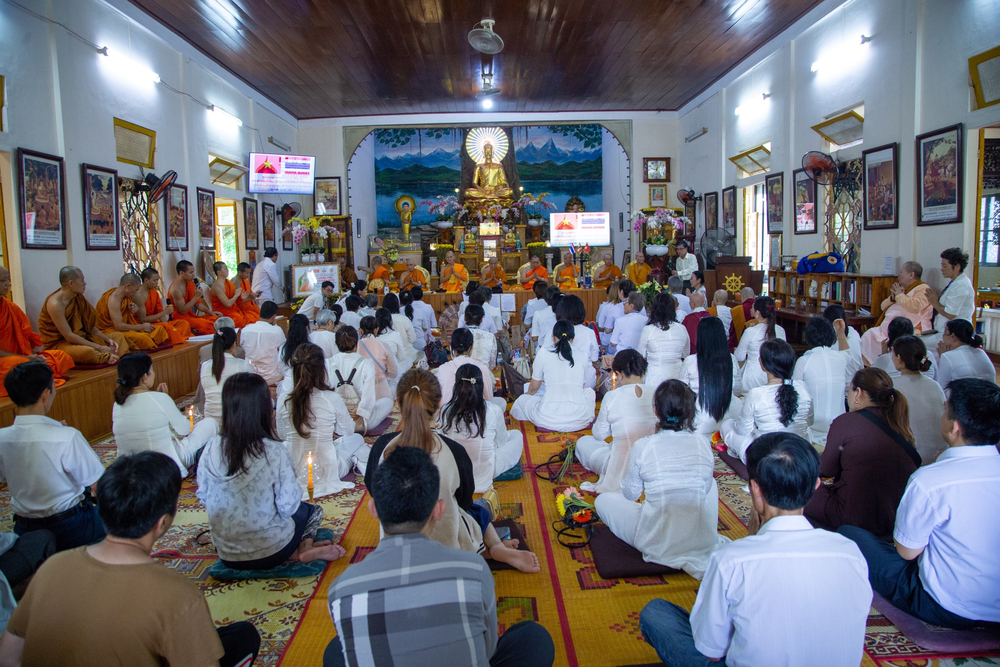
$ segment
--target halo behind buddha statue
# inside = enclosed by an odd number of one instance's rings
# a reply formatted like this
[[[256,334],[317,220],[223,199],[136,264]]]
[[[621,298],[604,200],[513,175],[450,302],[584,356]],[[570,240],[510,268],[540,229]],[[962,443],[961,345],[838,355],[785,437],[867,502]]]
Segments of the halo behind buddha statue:
[[[472,160],[477,164],[483,163],[485,156],[484,146],[487,142],[493,147],[493,160],[501,163],[509,149],[507,134],[499,127],[491,127],[485,128],[481,127],[470,130],[466,139],[466,150]]]

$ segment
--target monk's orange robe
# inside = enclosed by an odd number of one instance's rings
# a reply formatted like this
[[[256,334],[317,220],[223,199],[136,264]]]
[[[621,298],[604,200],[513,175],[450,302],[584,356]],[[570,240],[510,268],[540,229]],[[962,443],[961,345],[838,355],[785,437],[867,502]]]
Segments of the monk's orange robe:
[[[491,271],[488,264],[483,270],[481,276],[481,284],[492,289],[498,286],[503,288],[507,278],[505,272],[502,267],[498,265],[495,270]]]
[[[248,324],[259,321],[260,317],[260,308],[254,304],[252,298],[244,301],[240,301],[236,304],[240,309]],[[243,279],[241,282],[241,287],[245,292],[249,293],[253,292],[250,281]]]
[[[232,307],[225,307],[220,299],[219,300],[213,292],[211,298],[213,310],[220,312],[225,316],[231,317],[234,321],[236,328],[241,328],[247,325],[248,323],[242,311],[238,306],[238,300]],[[235,286],[228,278],[225,282],[225,292],[227,298],[232,298],[235,294]]]
[[[638,286],[647,282],[648,277],[651,272],[651,267],[645,263],[639,265],[632,261],[626,268],[625,277],[634,283]]]
[[[379,279],[386,281],[391,280],[391,273],[386,266],[382,264],[373,271],[369,278],[369,281]]]
[[[428,287],[427,281],[422,271],[418,268],[414,268],[412,271],[403,273],[400,278],[399,285],[400,290],[406,289],[410,289],[417,286],[426,291]]]
[[[562,290],[573,289],[578,289],[578,284],[577,280],[578,274],[577,266],[571,264],[567,266],[564,263],[559,265],[557,273],[557,284]]]
[[[170,344],[174,345],[182,343],[192,336],[190,325],[186,322],[182,321],[174,321],[162,322],[153,322],[155,327],[164,329],[168,335]],[[151,317],[155,316],[163,312],[164,308],[162,302],[159,292],[155,291],[150,291],[145,304],[146,314]]]
[[[47,350],[59,350],[69,355],[76,364],[101,365],[109,362],[109,353],[98,351],[88,346],[75,344],[65,340],[47,310],[47,302],[57,292],[53,292],[45,300],[38,319],[38,330],[43,347]],[[86,299],[83,294],[77,294],[65,309],[65,317],[72,333],[98,345],[106,345],[104,339],[92,334],[93,330],[97,323],[97,311]],[[129,342],[119,331],[105,332],[108,337],[117,344],[119,356],[129,351]]]
[[[464,265],[456,263],[444,268],[440,286],[442,290],[452,293],[460,292],[464,290],[469,281],[468,272]]]
[[[530,269],[525,274],[526,282],[519,284],[519,289],[522,289],[526,291],[532,290],[535,282],[540,281],[547,284],[548,278],[547,268],[546,270],[544,266],[540,265],[537,269]]]
[[[349,266],[345,266],[341,275],[342,287],[342,291],[346,292],[358,279],[355,270]]]
[[[98,328],[106,334],[118,332],[128,341],[129,345],[128,351],[145,350],[153,350],[169,341],[169,334],[162,328],[153,327],[153,331],[149,333],[138,331],[117,331],[110,315],[109,304],[109,298],[116,288],[112,288],[103,294],[96,306]],[[140,325],[137,315],[130,311],[131,299],[122,298],[120,310],[123,324],[134,325]],[[122,355],[127,351],[121,350]]]
[[[0,396],[8,396],[2,380],[12,368],[22,363],[29,361],[28,356],[34,354],[33,350],[42,346],[41,338],[34,332],[28,319],[22,310],[7,298],[0,299],[0,349],[15,356],[0,357]],[[41,352],[56,377],[56,386],[60,386],[66,382],[61,377],[76,364],[69,355],[59,350]]]
[[[613,280],[620,280],[623,276],[621,269],[617,266],[612,264],[606,271],[602,271],[603,277],[599,280],[593,280],[592,284],[594,288],[606,289],[610,285]],[[598,270],[606,268],[606,265],[602,263],[599,267],[595,267],[593,275],[596,275]]]
[[[217,317],[209,315],[195,315],[195,309],[193,305],[188,313],[181,314],[175,304],[175,309],[171,316],[174,321],[183,321],[188,323],[192,331],[197,335],[214,334],[214,323]],[[197,288],[193,280],[186,283],[185,296],[185,302],[190,301],[194,298]]]

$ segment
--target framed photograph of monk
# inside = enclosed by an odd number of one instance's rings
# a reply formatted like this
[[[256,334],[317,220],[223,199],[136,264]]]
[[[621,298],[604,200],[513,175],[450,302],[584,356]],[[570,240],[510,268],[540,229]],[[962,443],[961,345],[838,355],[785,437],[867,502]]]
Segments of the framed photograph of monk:
[[[201,249],[214,250],[216,245],[215,238],[215,198],[214,191],[201,188],[196,188],[197,198],[197,208],[198,224],[200,239],[200,245]]]
[[[341,177],[318,177],[314,179],[314,201],[315,215],[319,216],[328,215],[341,215]]]
[[[170,186],[164,198],[166,229],[166,250],[171,251],[189,251],[188,190],[187,186],[174,184]]]
[[[783,232],[783,172],[768,176],[765,181],[767,209],[767,229],[769,235],[780,234]]]
[[[958,124],[931,132],[916,137],[918,210],[917,225],[930,225],[962,222],[963,166],[963,124]]]
[[[247,250],[254,250],[259,249],[259,233],[258,210],[258,203],[256,199],[248,198],[243,198],[244,214],[245,242]]]
[[[722,208],[724,229],[735,236],[736,232],[736,190],[735,186],[731,186],[722,190]]]
[[[793,171],[795,217],[794,234],[814,234],[818,232],[816,207],[817,197],[817,183],[810,178],[802,168]]]
[[[19,148],[17,152],[20,211],[21,247],[27,249],[66,249],[66,208],[64,159],[60,157]]]
[[[264,249],[275,247],[275,225],[276,211],[275,204],[265,202],[261,203]]]
[[[84,213],[85,241],[87,250],[120,250],[120,220],[117,202],[117,171],[93,165],[82,164],[83,207]]]
[[[664,157],[656,158],[643,158],[643,182],[670,182],[670,158]]]
[[[705,225],[706,230],[718,229],[718,192],[711,192],[704,195]]]
[[[897,144],[893,143],[862,151],[863,166],[862,175],[863,207],[863,224],[865,230],[898,228],[898,177]]]
[[[660,185],[654,184],[648,186],[649,190],[649,208],[662,208],[666,206],[666,185]]]

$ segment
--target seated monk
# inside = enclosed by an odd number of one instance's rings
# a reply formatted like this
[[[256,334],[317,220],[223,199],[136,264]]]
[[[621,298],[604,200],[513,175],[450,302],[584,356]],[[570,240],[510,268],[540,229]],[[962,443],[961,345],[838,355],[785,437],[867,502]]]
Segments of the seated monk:
[[[573,254],[566,250],[563,254],[563,261],[555,267],[554,272],[556,277],[557,285],[563,290],[574,289],[578,288],[579,269],[573,264]]]
[[[153,350],[169,341],[169,335],[163,327],[156,327],[152,324],[140,322],[137,316],[137,308],[131,299],[139,290],[141,283],[140,276],[129,272],[121,278],[119,286],[105,292],[96,304],[97,318],[97,326],[105,333],[120,332],[129,343],[129,351],[144,350]]]
[[[425,291],[429,289],[426,277],[421,269],[417,266],[414,258],[412,256],[405,258],[406,268],[399,278],[399,292],[415,287],[419,287]]]
[[[612,253],[606,252],[603,256],[603,261],[594,266],[592,270],[592,286],[595,288],[605,289],[610,285],[612,281],[621,279],[623,274],[621,269],[614,264]]]
[[[359,270],[367,273],[367,281],[371,289],[380,291],[392,280],[392,274],[383,262],[382,256],[376,255],[371,259],[371,267],[359,267]],[[382,281],[381,283],[375,281]]]
[[[168,298],[172,300],[175,308],[173,315],[174,320],[186,321],[196,335],[215,334],[213,323],[220,314],[213,311],[206,301],[196,282],[194,265],[190,261],[182,260],[176,266],[178,276],[168,289]]]
[[[547,284],[548,278],[547,270],[541,265],[541,261],[539,255],[532,255],[528,264],[522,265],[518,272],[518,287],[523,290],[532,290],[535,282],[540,281]]]
[[[51,368],[56,378],[60,378],[64,373],[75,365],[73,360],[67,353],[57,350],[47,351],[43,350],[41,339],[32,329],[30,322],[22,310],[7,297],[11,284],[10,272],[4,267],[0,265],[0,396],[4,397],[8,395],[2,380],[13,367],[28,361],[43,361]],[[55,379],[57,387],[65,383],[65,379]]]
[[[882,312],[876,326],[868,329],[861,337],[862,353],[865,362],[870,365],[883,353],[882,344],[888,337],[888,325],[896,317],[906,317],[913,323],[915,335],[931,329],[934,309],[928,299],[929,286],[921,280],[922,266],[913,260],[903,263],[897,276],[898,281],[891,286],[890,296],[881,303]]]
[[[460,264],[455,261],[455,253],[450,250],[446,253],[441,275],[440,288],[443,291],[452,293],[463,292],[469,281],[468,271],[464,265]]]
[[[756,298],[754,290],[748,286],[742,288],[740,292],[741,304],[731,308],[731,321],[728,340],[730,351],[734,352],[740,340],[747,323],[753,319],[750,315],[750,311]]]
[[[137,309],[136,316],[140,323],[149,323],[158,328],[162,327],[168,334],[170,344],[175,345],[184,342],[192,336],[190,325],[184,321],[170,321],[170,316],[174,310],[172,305],[164,306],[158,289],[160,281],[159,273],[153,267],[148,267],[141,273],[142,284],[132,299]]]
[[[481,275],[481,285],[486,287],[495,292],[501,292],[507,279],[503,268],[499,266],[496,256],[488,258],[487,264],[483,269]]]
[[[637,287],[647,282],[649,274],[651,273],[651,267],[645,261],[645,254],[641,251],[636,251],[635,260],[627,265],[624,273],[625,278],[633,282]]]
[[[241,262],[238,266],[238,276],[243,294],[237,304],[248,324],[259,321],[260,317],[260,310],[258,302],[261,293],[252,291],[252,268],[247,262]]]
[[[357,274],[353,268],[347,264],[346,257],[343,255],[338,255],[337,260],[336,260],[340,268],[340,276],[341,290],[344,291],[356,282],[357,282],[358,278]]]
[[[228,280],[229,268],[225,262],[220,261],[213,264],[213,268],[216,278],[210,289],[212,306],[213,310],[233,319],[236,328],[241,328],[249,324],[238,305],[244,294],[242,289],[236,288],[232,281]]]
[[[47,297],[39,314],[38,328],[43,347],[47,350],[59,350],[69,355],[77,364],[96,365],[117,363],[119,356],[129,349],[129,343],[120,332],[103,333],[97,325],[97,312],[84,296],[86,285],[85,277],[79,268],[71,266],[61,268],[59,275],[61,287]]]

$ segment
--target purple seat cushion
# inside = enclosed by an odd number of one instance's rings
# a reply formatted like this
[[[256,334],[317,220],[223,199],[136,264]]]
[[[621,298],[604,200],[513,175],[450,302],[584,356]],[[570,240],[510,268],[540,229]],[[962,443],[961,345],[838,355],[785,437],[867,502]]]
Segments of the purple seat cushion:
[[[894,624],[906,638],[925,650],[943,653],[967,655],[988,652],[1000,651],[1000,624],[990,624],[982,629],[966,630],[953,630],[931,625],[897,608],[878,593],[874,593],[873,606]]]
[[[644,561],[641,552],[614,535],[606,525],[594,525],[589,546],[593,555],[595,566],[600,577],[604,579],[613,579],[672,574],[680,572],[679,570],[658,564]]]
[[[748,470],[745,464],[739,459],[731,455],[727,452],[723,451],[724,452],[717,452],[721,460],[730,466],[736,474],[746,481],[749,480]]]
[[[367,436],[380,436],[386,432],[392,425],[393,421],[391,417],[386,417],[381,423],[370,429],[363,435]]]

